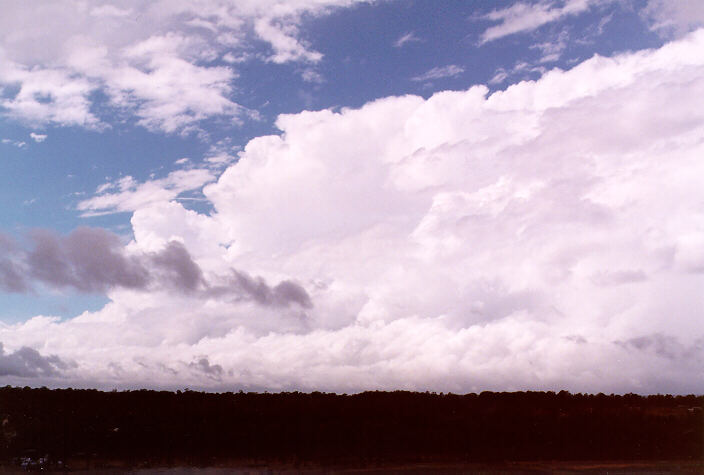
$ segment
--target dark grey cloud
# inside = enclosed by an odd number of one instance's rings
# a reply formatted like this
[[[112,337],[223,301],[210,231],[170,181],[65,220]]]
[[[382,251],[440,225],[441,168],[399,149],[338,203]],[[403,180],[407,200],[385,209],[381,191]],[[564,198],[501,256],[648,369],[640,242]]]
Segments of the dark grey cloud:
[[[30,237],[34,244],[33,248],[26,253],[25,260],[28,276],[56,288],[69,288],[82,292],[104,292],[110,288],[118,287],[141,290],[147,290],[157,287],[166,287],[189,291],[195,290],[202,282],[202,272],[183,245],[175,241],[169,242],[165,248],[159,252],[142,255],[131,256],[127,255],[119,237],[103,229],[81,227],[64,237],[45,230],[35,230],[30,233]]]
[[[253,300],[262,305],[282,307],[293,304],[297,304],[305,308],[312,308],[312,302],[309,295],[303,287],[296,283],[290,280],[285,280],[272,287],[262,277],[253,277],[241,271],[233,270],[229,279],[227,279],[225,285],[213,286],[208,290],[208,294],[212,296],[218,296],[233,295],[237,298],[251,300]]]
[[[122,246],[117,236],[101,229],[80,227],[64,238],[44,230],[37,230],[30,233],[35,245],[27,257],[27,263],[32,277],[59,288],[71,287],[83,292],[104,292],[107,288],[117,286],[136,289],[145,288],[149,282],[149,272],[136,258],[125,256]]]
[[[631,283],[642,282],[648,279],[647,274],[638,268],[637,270],[627,270],[603,271],[596,274],[592,277],[592,281],[597,285],[604,286],[611,286]]]
[[[7,236],[0,234],[0,290],[12,292],[25,292],[29,290],[29,286],[18,263],[14,260],[17,258],[18,249],[14,242]]]
[[[628,339],[624,341],[615,341],[616,344],[625,348],[652,353],[660,357],[675,360],[691,360],[695,358],[699,359],[704,357],[704,340],[699,339],[690,345],[685,345],[676,337],[659,333],[656,333]]]
[[[33,230],[29,236],[33,246],[27,251],[18,248],[12,240],[0,234],[0,291],[25,292],[31,290],[30,280],[38,281],[58,289],[71,289],[81,292],[103,292],[116,287],[147,291],[158,289],[172,289],[206,297],[233,297],[237,300],[252,300],[264,306],[282,307],[295,304],[308,309],[312,306],[310,297],[303,287],[293,281],[285,280],[273,286],[260,277],[255,277],[233,269],[231,274],[213,283],[206,282],[202,271],[181,242],[171,241],[161,251],[138,255],[128,255],[118,236],[102,229],[82,227],[63,237],[47,230]]]
[[[222,376],[223,372],[223,368],[219,365],[210,363],[208,357],[202,357],[195,361],[190,363],[189,366],[192,369],[204,374],[210,378],[216,380],[220,380]]]
[[[275,305],[288,305],[291,303],[296,303],[305,308],[312,308],[312,302],[309,295],[302,286],[290,280],[284,280],[278,284],[272,289],[271,298]]]
[[[193,291],[200,287],[204,283],[201,269],[193,260],[183,244],[176,241],[172,241],[167,244],[165,249],[158,253],[154,253],[151,257],[154,267],[161,270],[165,278],[169,280],[176,288]]]
[[[42,356],[37,350],[27,347],[23,347],[11,353],[6,354],[2,343],[0,343],[0,376],[38,377],[59,376],[61,371],[71,366],[56,356]]]
[[[0,256],[0,290],[16,293],[21,292],[26,292],[30,288],[17,264],[7,258]]]
[[[576,334],[578,335],[568,335],[562,338],[566,339],[565,340],[580,344],[585,344],[589,342],[581,335]]]

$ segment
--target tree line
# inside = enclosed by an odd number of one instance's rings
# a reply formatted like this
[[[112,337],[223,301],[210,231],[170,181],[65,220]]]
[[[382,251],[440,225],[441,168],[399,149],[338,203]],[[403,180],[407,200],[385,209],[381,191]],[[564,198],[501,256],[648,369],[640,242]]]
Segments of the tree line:
[[[205,393],[186,390],[174,392],[145,390],[103,392],[95,390],[14,388],[0,388],[0,459],[6,464],[29,451],[68,461],[86,459],[121,460],[128,465],[142,463],[207,465],[223,461],[247,461],[358,465],[397,462],[477,462],[555,460],[701,460],[704,453],[704,396],[572,394],[565,392],[486,392],[462,395],[398,391],[342,395],[326,393]]]

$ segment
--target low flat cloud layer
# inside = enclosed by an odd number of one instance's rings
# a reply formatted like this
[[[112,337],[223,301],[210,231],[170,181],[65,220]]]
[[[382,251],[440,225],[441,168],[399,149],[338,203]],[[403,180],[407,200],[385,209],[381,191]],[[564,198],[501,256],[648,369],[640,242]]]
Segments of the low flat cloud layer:
[[[437,93],[426,99],[417,96],[385,97],[355,109],[310,111],[278,116],[279,135],[257,137],[249,142],[236,161],[202,190],[214,211],[200,214],[167,199],[137,206],[131,219],[135,240],[121,247],[112,236],[85,230],[63,237],[37,234],[27,251],[10,245],[0,264],[0,282],[21,274],[25,286],[43,284],[86,291],[105,287],[111,300],[104,308],[66,321],[46,315],[0,328],[0,338],[12,353],[26,346],[77,364],[62,373],[63,380],[106,387],[125,386],[327,390],[410,389],[464,392],[491,389],[566,389],[574,391],[703,392],[704,334],[699,310],[704,304],[704,190],[704,112],[695,98],[704,97],[704,29],[657,49],[589,59],[566,71],[554,69],[535,81],[525,81],[492,93],[484,85]],[[73,248],[94,249],[105,259],[95,259]]]

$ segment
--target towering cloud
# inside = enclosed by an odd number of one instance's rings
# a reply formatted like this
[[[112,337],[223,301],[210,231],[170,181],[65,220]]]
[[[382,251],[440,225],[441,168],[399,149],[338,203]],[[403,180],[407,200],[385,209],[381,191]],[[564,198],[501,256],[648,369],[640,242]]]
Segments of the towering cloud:
[[[62,239],[39,237],[25,262],[31,276],[58,286],[65,282],[78,289],[90,288],[88,276],[109,286],[110,305],[65,322],[47,316],[0,328],[0,339],[15,350],[25,345],[78,363],[62,377],[109,386],[124,384],[227,388],[355,390],[371,388],[405,388],[462,391],[489,389],[566,388],[575,391],[703,391],[704,333],[700,317],[704,262],[703,193],[704,112],[692,98],[704,96],[704,29],[659,48],[607,58],[596,56],[567,71],[557,70],[490,94],[484,85],[430,96],[385,97],[356,109],[309,111],[278,117],[279,135],[254,138],[221,176],[202,190],[215,211],[202,215],[173,202],[151,202],[136,209],[131,220],[135,239],[120,253],[110,239],[85,231]],[[83,244],[95,239],[94,248],[114,263],[110,272],[95,269],[91,257],[72,257],[74,240]],[[143,270],[148,276],[147,292],[139,283]]]

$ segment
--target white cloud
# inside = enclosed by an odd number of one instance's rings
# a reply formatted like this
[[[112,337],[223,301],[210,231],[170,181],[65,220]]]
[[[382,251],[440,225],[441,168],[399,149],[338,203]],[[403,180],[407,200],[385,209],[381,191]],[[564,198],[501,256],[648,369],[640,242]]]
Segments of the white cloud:
[[[650,21],[652,29],[665,36],[679,36],[698,28],[704,26],[704,3],[696,0],[649,0],[648,4],[643,10],[643,15]]]
[[[42,124],[48,122],[96,128],[101,125],[99,120],[91,111],[89,95],[97,88],[89,79],[78,77],[70,71],[64,68],[31,69],[6,59],[0,63],[0,83],[15,85],[19,85],[18,92],[9,98],[0,96],[0,111],[4,110],[10,116],[34,124]],[[3,53],[0,49],[0,59]]]
[[[502,68],[498,70],[497,70],[493,76],[489,79],[488,83],[493,85],[496,84],[500,84],[504,82],[509,76],[508,72]]]
[[[542,43],[538,43],[531,46],[531,49],[538,49],[543,54],[539,60],[540,63],[554,62],[558,60],[567,46],[568,38],[568,34],[567,30],[562,30],[558,36],[552,41],[547,41]]]
[[[307,82],[313,83],[317,83],[319,84],[324,82],[323,76],[312,68],[306,68],[301,74],[302,79]]]
[[[228,99],[231,88],[230,83],[236,76],[231,69],[223,67],[208,67],[198,66],[181,58],[175,50],[187,48],[188,39],[172,35],[161,37],[153,37],[126,50],[123,55],[144,66],[138,67],[126,65],[105,74],[108,89],[114,91],[114,101],[124,108],[132,108],[140,119],[138,123],[150,129],[161,129],[168,133],[182,130],[206,118],[219,115],[231,116],[237,120],[242,111],[241,107]],[[120,91],[130,91],[129,95],[122,95]]]
[[[594,44],[597,38],[603,34],[607,27],[614,18],[614,12],[607,15],[602,17],[597,24],[590,25],[586,28],[582,37],[575,39],[575,42],[583,45],[587,45]]]
[[[121,212],[130,212],[160,202],[166,202],[182,197],[184,193],[191,191],[198,191],[207,183],[215,180],[214,172],[206,168],[192,168],[172,171],[164,178],[150,180],[140,183],[130,176],[126,176],[114,181],[104,183],[97,188],[95,196],[78,202],[77,209],[85,216],[91,216]]]
[[[31,131],[30,136],[35,142],[36,142],[40,143],[47,139],[47,135],[45,134],[40,134],[32,132]]]
[[[541,0],[533,3],[525,2],[519,2],[508,7],[490,12],[481,18],[499,23],[486,29],[481,36],[482,44],[514,34],[532,31],[546,24],[560,20],[568,16],[577,15],[586,11],[596,4],[605,2],[602,0],[569,0],[553,1]]]
[[[459,75],[464,72],[464,68],[460,66],[452,64],[447,66],[441,67],[436,67],[431,69],[420,75],[410,78],[414,81],[420,82],[425,81],[445,78],[452,77]]]
[[[299,33],[298,25],[303,15],[310,17],[325,15],[337,7],[348,7],[361,0],[305,0],[293,3],[279,0],[244,2],[225,0],[193,2],[171,1],[147,2],[136,0],[90,6],[84,2],[68,0],[60,5],[47,1],[36,1],[29,9],[24,1],[4,2],[0,28],[0,85],[13,86],[0,95],[0,110],[14,118],[38,125],[50,123],[67,126],[98,128],[109,126],[109,114],[104,113],[106,103],[94,104],[99,92],[107,95],[108,105],[123,114],[134,115],[137,123],[150,129],[173,133],[187,133],[198,130],[200,121],[214,117],[228,117],[236,123],[250,112],[234,101],[234,83],[239,74],[233,68],[214,65],[212,61],[219,57],[231,65],[259,57],[250,53],[253,39],[266,42],[273,52],[267,58],[274,63],[321,61],[322,54],[311,49]]]
[[[297,38],[298,33],[297,26],[293,23],[283,23],[271,18],[261,18],[255,22],[255,30],[260,38],[270,43],[275,53],[267,59],[275,63],[284,63],[292,61],[298,61],[317,62],[322,59],[322,54],[316,51],[311,50]]]
[[[172,201],[203,199],[201,192],[203,186],[216,180],[218,174],[237,159],[238,146],[233,146],[230,139],[223,139],[210,146],[200,165],[185,157],[176,160],[174,164],[180,167],[161,178],[152,177],[140,183],[131,176],[126,176],[113,180],[109,180],[98,186],[93,196],[79,201],[76,207],[83,217],[87,217],[126,212],[132,212]]]
[[[182,242],[208,282],[234,268],[274,283],[289,279],[301,284],[310,296],[312,308],[275,308],[252,301],[158,291],[112,290],[107,307],[64,322],[47,316],[0,328],[0,337],[9,355],[24,346],[77,364],[63,371],[63,379],[42,378],[55,384],[98,384],[102,387],[142,386],[325,390],[352,391],[371,388],[470,391],[489,389],[566,389],[574,391],[702,392],[704,331],[698,309],[702,307],[704,220],[702,201],[704,110],[691,98],[704,95],[704,34],[702,30],[659,49],[590,59],[567,71],[555,70],[490,94],[486,86],[437,93],[427,99],[418,96],[386,97],[354,110],[305,112],[279,116],[280,135],[259,137],[249,142],[235,163],[202,191],[215,209],[203,215],[161,198],[131,205],[134,237],[127,250],[138,255],[160,252],[169,241]],[[102,190],[100,195],[136,194],[141,185],[126,177]],[[203,357],[222,368],[217,381],[197,369]],[[189,176],[187,189],[208,180]]]
[[[26,142],[22,141],[13,140],[11,139],[4,138],[0,140],[2,144],[15,146],[15,147],[19,148],[23,148],[26,146]]]
[[[237,153],[241,150],[241,146],[237,145],[232,145],[232,140],[228,138],[227,139],[223,139],[210,146],[208,151],[204,157],[204,161],[210,169],[215,170],[222,169],[237,160]]]
[[[498,85],[510,81],[514,82],[518,79],[525,79],[544,74],[546,71],[544,64],[554,62],[560,59],[568,44],[568,32],[565,28],[551,40],[531,45],[529,49],[538,50],[541,56],[535,61],[529,62],[519,60],[510,69],[502,68],[497,69],[494,74],[487,82],[492,85]]]
[[[488,82],[490,84],[495,85],[503,83],[510,79],[515,82],[517,77],[524,79],[529,76],[537,74],[542,75],[547,71],[545,67],[532,65],[524,61],[517,61],[511,69],[507,70],[503,68],[499,68]]]
[[[227,63],[233,64],[237,63],[241,63],[247,60],[248,59],[248,55],[244,54],[239,56],[236,56],[229,52],[224,55],[223,54],[222,60]]]
[[[100,17],[124,17],[133,14],[133,11],[130,9],[121,9],[113,5],[106,4],[99,7],[95,7],[90,10],[90,15]]]
[[[399,48],[403,47],[406,44],[412,42],[417,42],[421,41],[421,39],[415,36],[414,32],[410,32],[403,35],[396,40],[393,45],[394,47]]]

